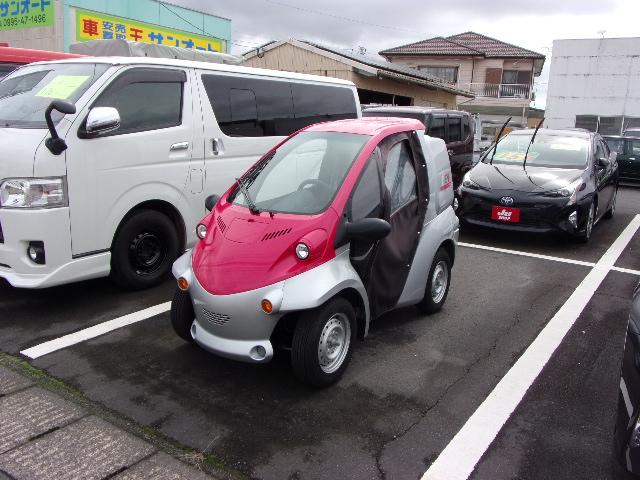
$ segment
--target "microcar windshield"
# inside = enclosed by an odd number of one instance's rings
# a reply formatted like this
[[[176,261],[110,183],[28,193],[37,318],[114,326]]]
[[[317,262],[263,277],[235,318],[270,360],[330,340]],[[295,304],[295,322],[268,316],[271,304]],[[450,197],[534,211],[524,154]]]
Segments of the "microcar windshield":
[[[530,146],[532,135],[526,134],[509,134],[500,140],[495,151],[493,147],[488,150],[483,159],[484,163],[500,164],[523,165],[526,156],[526,166],[571,169],[583,169],[587,163],[589,148],[589,141],[587,137],[567,136],[541,133],[539,132]]]
[[[235,190],[231,196],[231,201],[235,204],[245,206],[255,211],[264,211],[295,214],[316,214],[326,210],[339,190],[349,170],[362,149],[371,137],[366,135],[331,132],[301,132],[282,145],[259,163],[240,180],[242,185]]]
[[[84,93],[108,68],[108,64],[78,63],[52,63],[50,64],[35,64],[18,69],[0,81],[0,127],[27,128],[46,128],[45,111],[53,100],[60,99],[75,103]],[[62,118],[63,114],[53,111],[52,118],[55,124]]]

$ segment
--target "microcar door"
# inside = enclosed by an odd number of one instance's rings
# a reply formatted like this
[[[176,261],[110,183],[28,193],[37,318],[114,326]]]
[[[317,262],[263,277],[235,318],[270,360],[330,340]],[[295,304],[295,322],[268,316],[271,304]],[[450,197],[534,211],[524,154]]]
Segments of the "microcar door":
[[[640,181],[640,139],[629,139],[626,143],[626,152],[624,170],[624,178],[635,182]],[[622,172],[622,163],[620,166]]]
[[[382,156],[384,192],[383,206],[384,216],[391,224],[391,232],[386,238],[380,241],[375,250],[365,282],[370,300],[372,315],[376,317],[393,308],[397,303],[404,288],[417,246],[427,207],[428,185],[424,158],[416,134],[400,133],[383,140],[379,146]]]

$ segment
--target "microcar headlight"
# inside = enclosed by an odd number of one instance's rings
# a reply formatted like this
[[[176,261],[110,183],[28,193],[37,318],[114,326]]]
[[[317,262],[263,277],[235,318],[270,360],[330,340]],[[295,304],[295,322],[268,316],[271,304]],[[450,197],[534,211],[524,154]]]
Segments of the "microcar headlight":
[[[196,233],[198,237],[198,238],[203,239],[206,237],[207,233],[207,226],[203,224],[198,224],[196,228]]]
[[[466,188],[475,189],[480,189],[481,187],[470,178],[470,171],[464,175],[462,182],[462,186]]]
[[[49,178],[17,178],[7,179],[0,182],[0,207],[5,208],[50,208],[68,206],[68,201],[65,177],[53,177]]]
[[[295,252],[297,257],[301,260],[305,260],[309,257],[310,253],[309,247],[305,244],[303,243],[299,243],[296,245]]]

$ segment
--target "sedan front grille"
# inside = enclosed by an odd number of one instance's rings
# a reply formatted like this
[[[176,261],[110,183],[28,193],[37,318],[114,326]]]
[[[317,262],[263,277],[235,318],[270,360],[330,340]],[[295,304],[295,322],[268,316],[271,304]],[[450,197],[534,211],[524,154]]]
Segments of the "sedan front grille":
[[[209,323],[214,324],[219,326],[223,326],[229,322],[231,318],[227,315],[209,311],[205,308],[202,308],[202,313]]]

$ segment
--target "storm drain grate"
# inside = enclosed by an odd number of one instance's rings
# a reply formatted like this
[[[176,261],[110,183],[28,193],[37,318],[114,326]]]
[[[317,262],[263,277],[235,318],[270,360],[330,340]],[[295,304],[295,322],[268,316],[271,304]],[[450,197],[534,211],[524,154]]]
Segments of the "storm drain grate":
[[[203,307],[202,311],[208,322],[217,325],[222,326],[230,321],[230,316],[222,314],[216,312],[212,312],[204,308]]]
[[[268,233],[263,236],[262,241],[265,241],[273,239],[287,234],[291,232],[293,230],[290,228],[286,229],[285,229]]]

